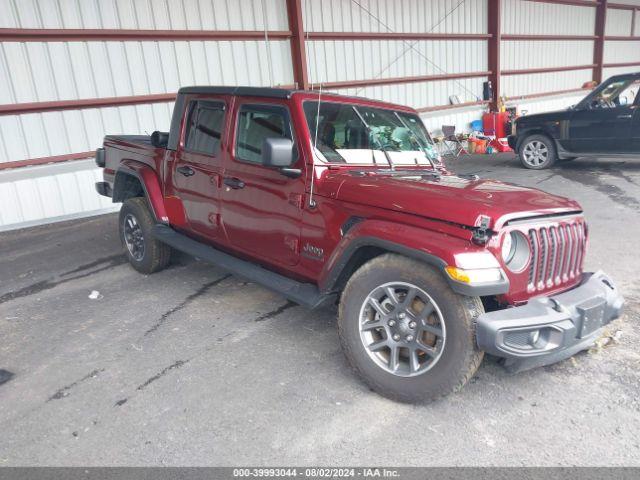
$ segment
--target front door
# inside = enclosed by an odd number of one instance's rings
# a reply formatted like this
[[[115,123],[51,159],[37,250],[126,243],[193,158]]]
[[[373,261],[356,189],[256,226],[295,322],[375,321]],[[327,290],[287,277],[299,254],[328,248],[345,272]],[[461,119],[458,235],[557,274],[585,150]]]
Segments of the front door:
[[[577,153],[629,153],[633,151],[632,132],[632,125],[635,111],[637,107],[634,103],[640,85],[640,81],[619,80],[612,83],[584,102],[580,106],[572,115],[569,126],[570,150]]]
[[[234,108],[234,141],[231,153],[224,166],[221,200],[222,208],[222,222],[229,247],[274,264],[295,265],[299,260],[301,220],[305,184],[304,173],[298,178],[289,178],[281,174],[278,169],[261,165],[264,139],[272,137],[285,137],[294,141],[294,165],[302,169],[304,163],[296,143],[289,112],[285,104],[277,102],[257,103],[239,101]]]
[[[632,144],[633,153],[640,154],[640,89],[637,95],[634,106],[635,106],[633,115],[631,132]]]
[[[197,234],[213,239],[220,235],[220,213],[219,202],[221,179],[222,160],[225,155],[223,140],[226,106],[224,101],[216,99],[192,99],[187,105],[183,139],[179,146],[174,159],[169,166],[170,183],[173,188],[172,197],[180,200],[187,223],[184,228]]]

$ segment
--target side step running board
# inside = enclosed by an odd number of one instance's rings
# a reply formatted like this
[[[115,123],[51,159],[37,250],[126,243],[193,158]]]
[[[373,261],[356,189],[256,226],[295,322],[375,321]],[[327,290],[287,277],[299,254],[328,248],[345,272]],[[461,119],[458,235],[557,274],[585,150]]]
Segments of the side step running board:
[[[195,240],[175,231],[169,226],[158,224],[153,227],[153,234],[156,239],[178,250],[216,265],[223,269],[254,282],[282,295],[293,302],[312,308],[316,308],[333,299],[333,295],[322,294],[315,285],[308,283],[301,283],[266,269],[247,261],[242,260]]]

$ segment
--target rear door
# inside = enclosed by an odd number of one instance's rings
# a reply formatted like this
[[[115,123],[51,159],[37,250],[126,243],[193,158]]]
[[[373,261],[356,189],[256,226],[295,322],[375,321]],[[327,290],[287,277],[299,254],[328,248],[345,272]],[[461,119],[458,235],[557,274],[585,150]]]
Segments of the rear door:
[[[180,199],[187,222],[187,229],[209,238],[217,238],[220,234],[220,207],[219,203],[222,162],[225,155],[224,135],[227,109],[226,101],[221,98],[192,98],[187,103],[183,137],[173,161],[168,168],[174,196]]]
[[[263,101],[254,100],[248,101],[239,98],[234,106],[233,129],[233,147],[225,164],[221,197],[223,226],[230,247],[277,265],[289,266],[298,264],[303,197],[305,186],[304,163],[296,141],[289,110],[285,102],[271,99]],[[285,137],[294,141],[294,167],[303,169],[303,174],[298,178],[292,179],[283,175],[275,168],[262,166],[261,161],[262,146],[265,139],[270,137]]]

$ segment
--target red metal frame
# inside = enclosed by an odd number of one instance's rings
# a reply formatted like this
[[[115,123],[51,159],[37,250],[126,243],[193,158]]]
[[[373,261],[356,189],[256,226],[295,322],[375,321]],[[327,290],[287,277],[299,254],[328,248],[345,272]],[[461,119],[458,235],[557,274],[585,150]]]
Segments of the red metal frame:
[[[633,67],[640,66],[640,62],[629,62],[625,63],[616,63],[604,64],[603,67],[606,68],[610,68],[629,67]]]
[[[429,112],[450,110],[455,109],[476,106],[484,106],[489,104],[489,101],[478,101],[474,102],[466,102],[458,104],[448,105],[442,105],[426,107],[417,108],[416,111],[423,113]]]
[[[585,41],[596,40],[598,37],[594,35],[541,35],[519,34],[502,34],[500,39],[511,41],[519,40],[540,41],[569,41],[574,40]]]
[[[526,1],[541,3],[563,4],[566,5],[586,7],[593,7],[597,6],[599,2],[594,0],[528,0]]]
[[[140,30],[118,29],[18,29],[0,28],[0,41],[5,42],[91,41],[140,41],[147,40],[151,41],[172,40],[263,40],[265,36],[265,31],[201,30]],[[286,40],[292,37],[292,31],[266,31],[267,35],[272,39]]]
[[[491,75],[491,71],[484,71],[480,72],[466,72],[451,74],[427,75],[408,77],[396,77],[360,80],[328,82],[322,83],[322,89],[340,89],[383,85],[413,83],[439,81],[456,79],[485,77]],[[314,88],[320,88],[320,84],[316,84]]]
[[[292,33],[291,42],[291,50],[294,81],[299,89],[307,90],[309,86],[306,58],[304,31],[303,25],[301,0],[286,0],[289,27]]]
[[[37,113],[55,111],[74,110],[88,108],[94,108],[144,104],[149,104],[174,101],[177,95],[174,92],[169,94],[158,94],[131,96],[98,98],[74,100],[22,103],[0,105],[0,115],[14,115],[30,113]]]
[[[506,76],[527,74],[548,73],[561,72],[565,71],[586,70],[595,68],[598,65],[592,64],[587,65],[567,66],[559,67],[555,67],[533,68],[529,69],[507,70],[502,71],[502,75]]]
[[[492,38],[491,34],[452,33],[434,33],[412,32],[306,32],[304,37],[310,40],[486,40]]]
[[[66,162],[67,161],[74,160],[89,159],[95,155],[95,151],[90,151],[88,152],[83,152],[52,156],[36,158],[24,160],[7,162],[0,163],[0,170],[29,166],[42,165],[42,164]]]
[[[608,0],[601,0],[598,4],[596,9],[595,30],[595,34],[598,38],[594,41],[593,64],[594,62],[593,73],[593,78],[597,83],[601,83],[603,79],[604,48],[606,25],[607,6]]]
[[[578,88],[576,89],[572,89],[560,90],[551,92],[547,92],[532,94],[508,97],[506,98],[506,102],[518,100],[532,99],[552,96],[557,95],[569,94],[573,93],[586,92],[592,91],[588,88]]]
[[[492,73],[488,76],[492,86],[492,98],[490,104],[491,110],[497,110],[500,97],[501,97],[501,78],[502,74],[501,69],[500,51],[501,45],[501,32],[502,0],[488,0],[488,23],[487,28],[492,37],[488,44],[488,68]]]

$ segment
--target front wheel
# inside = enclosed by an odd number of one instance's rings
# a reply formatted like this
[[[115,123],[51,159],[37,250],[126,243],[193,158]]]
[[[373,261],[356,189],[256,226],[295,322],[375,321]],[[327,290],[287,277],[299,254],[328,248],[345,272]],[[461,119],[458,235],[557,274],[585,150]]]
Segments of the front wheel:
[[[351,278],[343,291],[340,304],[338,326],[341,343],[349,363],[373,390],[391,399],[407,402],[424,402],[433,400],[459,389],[474,375],[484,355],[475,344],[475,320],[484,311],[479,298],[461,296],[452,291],[442,275],[432,267],[395,254],[385,254],[372,260],[360,268]]]
[[[525,168],[539,170],[551,167],[557,161],[557,155],[554,142],[548,137],[544,135],[532,135],[524,139],[519,150],[519,157],[522,164]]]

